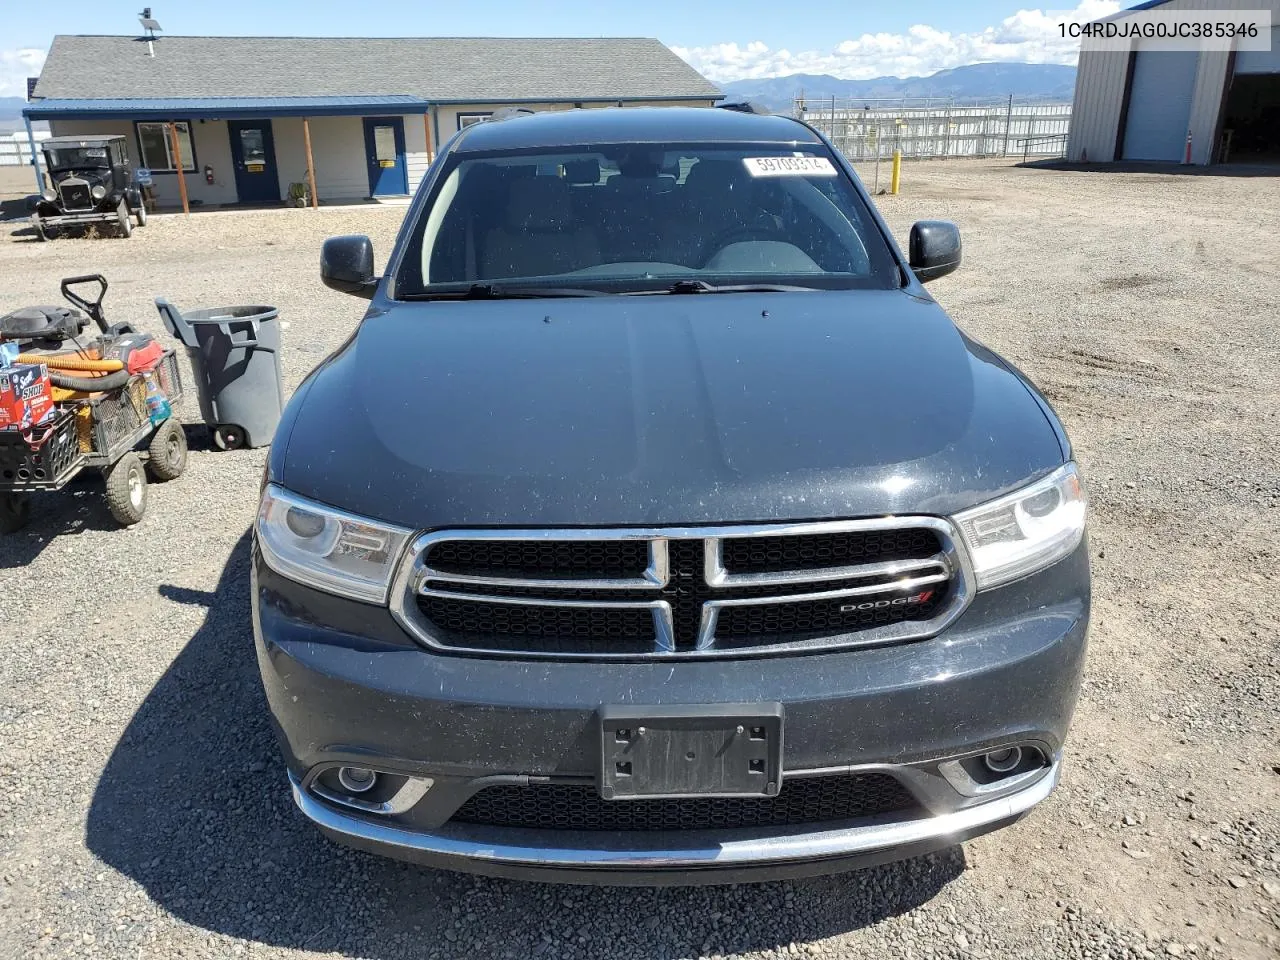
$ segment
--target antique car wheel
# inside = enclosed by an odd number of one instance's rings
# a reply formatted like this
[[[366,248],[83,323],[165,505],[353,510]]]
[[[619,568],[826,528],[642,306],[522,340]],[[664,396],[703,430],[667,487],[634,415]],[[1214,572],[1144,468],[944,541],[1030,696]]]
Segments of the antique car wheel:
[[[36,222],[33,227],[38,241],[45,242],[50,239],[50,235],[43,222]]]
[[[124,238],[130,237],[132,232],[132,221],[130,220],[129,211],[126,203],[122,198],[117,208],[117,220],[120,236]]]
[[[139,228],[146,225],[148,217],[144,201],[134,211]]]

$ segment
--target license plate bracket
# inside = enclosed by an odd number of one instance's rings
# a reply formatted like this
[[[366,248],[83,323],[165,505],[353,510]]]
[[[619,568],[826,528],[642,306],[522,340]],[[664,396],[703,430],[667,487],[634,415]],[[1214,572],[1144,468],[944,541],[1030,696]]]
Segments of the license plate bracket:
[[[776,796],[781,786],[783,733],[781,703],[656,706],[605,706],[599,709],[601,737],[600,796],[607,800],[644,799],[713,796]]]

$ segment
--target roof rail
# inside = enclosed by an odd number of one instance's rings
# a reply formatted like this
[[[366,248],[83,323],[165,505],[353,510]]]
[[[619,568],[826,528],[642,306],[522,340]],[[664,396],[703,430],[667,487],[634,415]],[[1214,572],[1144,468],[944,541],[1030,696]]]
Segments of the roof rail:
[[[772,111],[762,104],[748,99],[740,99],[721,102],[716,104],[717,108],[760,115],[772,115]]]
[[[503,121],[517,118],[523,116],[532,116],[537,111],[522,107],[509,106],[501,108],[493,112],[486,120],[490,122]]]

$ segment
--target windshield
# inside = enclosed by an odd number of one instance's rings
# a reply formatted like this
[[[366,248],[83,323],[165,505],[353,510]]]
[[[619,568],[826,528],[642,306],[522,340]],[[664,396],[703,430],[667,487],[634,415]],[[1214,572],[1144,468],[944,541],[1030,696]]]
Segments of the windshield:
[[[109,168],[107,147],[60,147],[58,148],[46,148],[46,154],[49,170]]]
[[[819,145],[619,145],[458,156],[446,171],[412,231],[396,284],[396,296],[442,294],[483,284],[490,289],[550,287],[618,294],[681,287],[680,293],[717,286],[772,284],[828,289],[897,287],[899,278],[891,253],[854,186]]]

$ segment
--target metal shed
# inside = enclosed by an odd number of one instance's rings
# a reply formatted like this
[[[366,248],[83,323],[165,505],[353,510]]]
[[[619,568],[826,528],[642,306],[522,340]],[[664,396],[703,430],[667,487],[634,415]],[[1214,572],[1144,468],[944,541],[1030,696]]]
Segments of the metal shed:
[[[1225,162],[1280,162],[1280,0],[1152,0],[1104,19],[1120,20],[1148,10],[1221,12],[1221,20],[1229,22],[1231,11],[1271,9],[1272,21],[1271,51],[1201,49],[1197,51],[1159,49],[1158,41],[1137,40],[1123,50],[1109,49],[1090,37],[1082,40],[1067,155],[1073,162],[1156,161],[1202,164]]]

